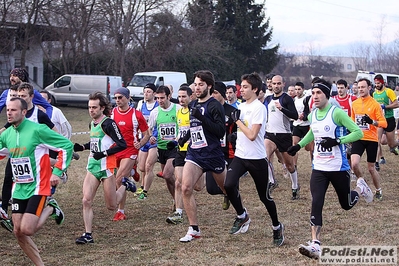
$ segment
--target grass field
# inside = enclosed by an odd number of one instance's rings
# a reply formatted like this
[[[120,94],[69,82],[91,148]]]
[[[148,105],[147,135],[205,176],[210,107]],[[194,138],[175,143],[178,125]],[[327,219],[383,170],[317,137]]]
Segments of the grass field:
[[[309,190],[309,181],[311,166],[307,152],[300,150],[298,170],[301,187],[301,199],[291,202],[290,180],[283,178],[280,165],[275,166],[279,187],[272,193],[277,206],[279,218],[285,225],[285,244],[277,248],[272,246],[272,236],[271,221],[263,205],[259,200],[251,176],[242,178],[240,186],[242,198],[252,220],[251,226],[246,234],[231,236],[228,232],[234,221],[235,213],[232,207],[226,211],[222,210],[222,196],[210,196],[205,190],[196,194],[202,238],[190,243],[180,243],[179,238],[185,235],[188,225],[186,217],[182,225],[171,225],[166,223],[165,219],[171,212],[172,199],[163,180],[159,178],[155,180],[149,192],[147,201],[137,202],[132,193],[128,194],[126,213],[128,220],[113,223],[112,218],[114,213],[106,210],[101,186],[97,194],[94,204],[93,236],[96,243],[88,245],[76,245],[74,240],[84,232],[82,213],[82,187],[88,152],[81,152],[81,160],[73,161],[68,171],[69,179],[67,183],[58,188],[55,196],[66,216],[65,222],[59,227],[50,218],[44,226],[33,238],[41,251],[41,255],[46,265],[316,265],[317,262],[302,256],[298,251],[298,245],[305,243],[311,239],[309,222],[311,198]],[[383,146],[387,164],[381,166],[382,187],[384,196],[383,201],[366,204],[363,198],[350,212],[341,209],[334,191],[331,186],[327,193],[323,214],[322,245],[399,245],[398,235],[399,221],[399,186],[398,181],[399,157],[389,153],[388,148]],[[31,265],[30,261],[23,253],[12,234],[0,227],[0,257],[2,265]],[[73,132],[87,131],[90,118],[86,108],[70,107],[61,108],[73,127]],[[88,135],[74,135],[71,142],[83,143],[88,141]],[[0,179],[2,184],[5,160],[0,162]],[[5,122],[5,111],[0,120]],[[371,183],[368,172],[365,179]],[[160,170],[157,163],[155,171]],[[363,162],[363,170],[367,169]]]

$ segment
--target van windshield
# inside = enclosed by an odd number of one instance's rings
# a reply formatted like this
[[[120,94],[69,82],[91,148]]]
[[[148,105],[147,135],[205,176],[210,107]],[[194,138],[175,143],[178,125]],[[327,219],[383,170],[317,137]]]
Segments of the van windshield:
[[[145,85],[149,83],[154,83],[155,85],[156,77],[156,76],[138,75],[134,75],[128,86],[141,87],[145,87]]]

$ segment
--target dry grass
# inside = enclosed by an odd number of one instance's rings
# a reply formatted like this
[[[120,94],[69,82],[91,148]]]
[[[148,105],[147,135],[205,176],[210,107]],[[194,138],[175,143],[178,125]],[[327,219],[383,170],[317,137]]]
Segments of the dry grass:
[[[280,184],[273,194],[278,210],[279,218],[285,225],[285,244],[278,248],[272,247],[272,238],[271,221],[263,205],[259,200],[251,177],[242,178],[240,186],[245,206],[248,210],[252,220],[249,232],[235,236],[228,235],[228,231],[232,225],[235,215],[233,208],[223,212],[221,207],[222,197],[209,195],[205,190],[196,194],[202,238],[192,243],[181,244],[178,239],[185,235],[188,226],[186,218],[183,225],[173,226],[166,223],[165,219],[171,212],[172,199],[167,190],[163,180],[159,178],[154,181],[147,200],[140,203],[129,193],[126,211],[128,217],[126,221],[112,222],[113,213],[105,209],[101,186],[97,194],[94,205],[94,219],[93,234],[95,243],[90,245],[76,245],[74,241],[84,230],[81,207],[82,187],[85,170],[87,152],[82,152],[80,161],[73,161],[68,173],[69,179],[68,183],[59,188],[55,196],[66,214],[66,220],[62,226],[58,226],[50,219],[34,237],[46,265],[316,265],[317,262],[304,257],[297,252],[298,245],[310,240],[309,218],[311,197],[309,190],[309,178],[311,169],[308,154],[301,149],[300,153],[299,178],[301,185],[301,199],[297,201],[290,201],[290,180],[282,177],[280,166],[275,167]],[[331,186],[328,191],[324,208],[324,225],[322,233],[322,243],[326,245],[398,245],[399,205],[397,173],[399,168],[396,164],[399,157],[392,156],[384,146],[387,164],[381,166],[381,172],[384,200],[366,205],[363,199],[351,211],[345,211],[340,208],[336,195]],[[22,252],[15,239],[8,231],[0,229],[1,245],[0,257],[3,265],[30,265],[30,262]],[[63,111],[72,124],[74,132],[85,131],[90,120],[86,108],[64,107]],[[72,138],[73,142],[84,142],[88,140],[88,135],[77,135]],[[0,174],[2,180],[4,173],[1,169]],[[5,162],[1,162],[2,169]],[[157,164],[156,171],[160,170]]]

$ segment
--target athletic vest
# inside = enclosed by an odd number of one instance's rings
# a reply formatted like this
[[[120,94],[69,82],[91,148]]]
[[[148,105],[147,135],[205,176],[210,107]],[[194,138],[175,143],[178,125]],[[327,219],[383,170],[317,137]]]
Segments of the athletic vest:
[[[282,103],[282,98],[286,96],[290,97],[285,93],[284,93],[277,99],[273,99],[272,95],[266,97],[265,103],[266,101],[267,103],[268,117],[268,122],[266,126],[266,132],[275,133],[291,133],[291,129],[290,120],[287,116],[276,107],[275,102],[279,101],[282,106],[285,107]]]
[[[317,119],[317,113],[318,109],[312,110],[312,121],[310,126],[314,136],[314,140],[315,144],[314,152],[313,169],[323,171],[345,171],[350,169],[350,167],[346,157],[346,150],[344,144],[340,144],[327,149],[321,146],[320,143],[322,141],[322,137],[338,138],[347,134],[346,128],[342,126],[338,126],[333,119],[333,113],[336,107],[335,106],[331,106],[327,113],[325,117],[320,120]]]
[[[380,104],[388,105],[390,104],[390,100],[387,94],[387,90],[386,88],[380,93],[374,92],[373,94],[373,98]],[[385,118],[389,118],[394,116],[394,112],[393,109],[383,109],[384,114]]]
[[[105,120],[110,118],[105,116],[99,124],[95,126],[93,121],[91,122],[90,139],[90,154],[88,160],[87,170],[92,173],[96,173],[108,169],[112,169],[116,168],[116,159],[115,155],[107,156],[96,161],[93,157],[93,152],[102,152],[108,150],[111,146],[115,144],[115,143],[110,136],[106,135],[102,128],[102,124]]]
[[[34,108],[32,115],[29,117],[27,117],[27,119],[33,122],[38,123],[39,123],[38,118],[38,107],[36,105],[32,108]]]
[[[181,108],[177,113],[178,133],[178,137],[177,139],[184,137],[187,133],[190,128],[190,115],[188,107],[185,114],[183,108]],[[179,145],[179,150],[182,151],[187,151],[188,146],[188,142],[186,142],[183,147],[180,147]]]
[[[134,146],[134,140],[138,138],[138,132],[139,124],[138,120],[136,116],[136,110],[130,106],[128,111],[124,112],[119,111],[117,106],[113,110],[112,114],[112,118],[114,119],[118,126],[122,135],[126,142],[127,146],[131,147]]]
[[[158,148],[163,150],[167,150],[167,142],[176,140],[177,132],[177,119],[176,104],[173,104],[173,106],[170,111],[165,111],[165,110],[158,106],[158,113],[156,121],[158,133],[157,140],[157,146]]]

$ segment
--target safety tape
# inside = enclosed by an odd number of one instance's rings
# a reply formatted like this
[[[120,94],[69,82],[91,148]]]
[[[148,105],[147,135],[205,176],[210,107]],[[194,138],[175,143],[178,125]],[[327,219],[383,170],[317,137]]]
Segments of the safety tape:
[[[90,132],[75,132],[70,135],[77,135],[90,134]]]

